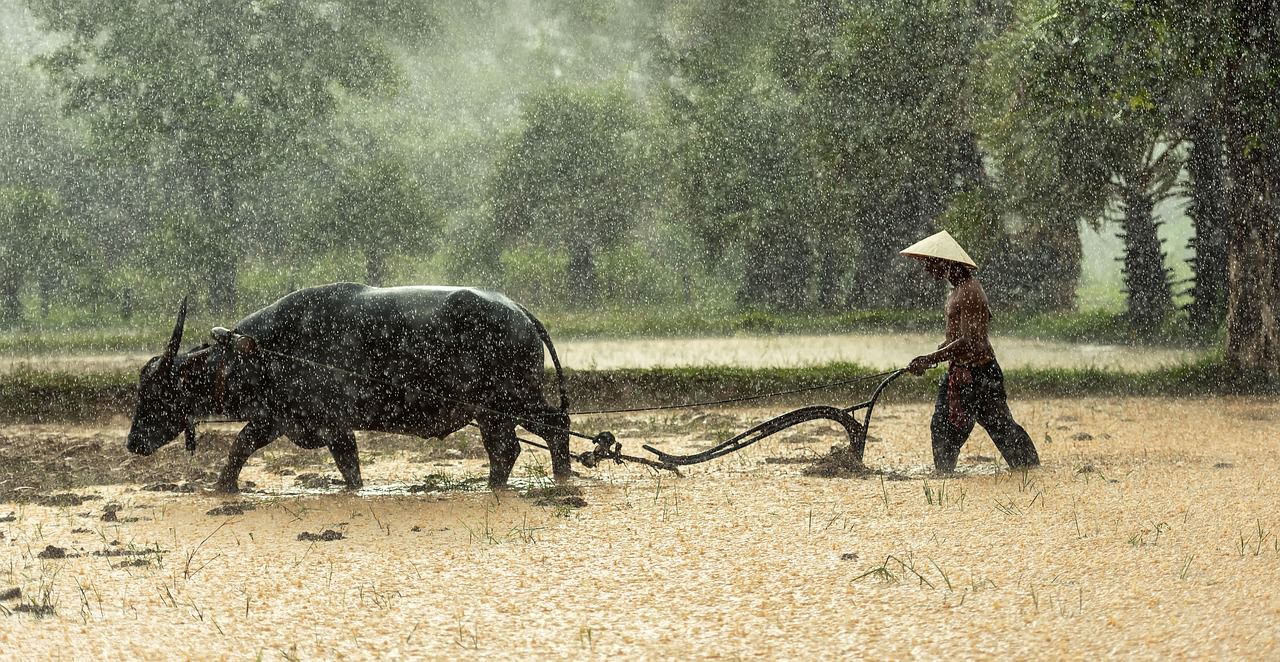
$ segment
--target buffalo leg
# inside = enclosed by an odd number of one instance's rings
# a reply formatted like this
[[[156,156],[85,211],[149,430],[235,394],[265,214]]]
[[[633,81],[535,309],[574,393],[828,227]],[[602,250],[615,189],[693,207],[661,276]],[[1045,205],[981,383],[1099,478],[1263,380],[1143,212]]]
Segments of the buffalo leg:
[[[270,421],[253,420],[249,422],[238,435],[229,455],[228,461],[221,473],[216,484],[217,491],[231,493],[238,492],[238,478],[246,462],[253,453],[275,440],[280,434],[276,426]]]
[[[516,436],[514,423],[504,417],[499,417],[494,420],[480,420],[480,426],[483,442],[489,458],[489,485],[492,489],[506,485],[521,450]]]
[[[353,490],[359,489],[363,486],[361,475],[358,453],[354,432],[350,430],[338,431],[336,436],[329,442],[329,449],[344,479],[347,488]]]
[[[538,423],[532,423],[525,426],[533,433],[539,436],[546,442],[550,452],[554,477],[558,480],[570,478],[572,474],[569,435],[570,420],[567,414],[551,407],[547,407],[537,418]]]

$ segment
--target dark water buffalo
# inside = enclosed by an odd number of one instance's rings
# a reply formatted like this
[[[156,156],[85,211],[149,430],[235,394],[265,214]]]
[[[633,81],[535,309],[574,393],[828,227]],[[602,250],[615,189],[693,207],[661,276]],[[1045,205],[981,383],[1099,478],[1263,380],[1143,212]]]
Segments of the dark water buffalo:
[[[466,288],[424,287],[377,288],[351,283],[339,283],[296,291],[239,321],[232,330],[214,328],[212,342],[179,354],[186,312],[185,299],[167,349],[141,368],[138,403],[127,442],[130,451],[148,456],[186,430],[191,445],[195,418],[220,415],[245,422],[218,481],[219,490],[236,491],[239,473],[252,453],[283,435],[304,448],[328,447],[349,488],[358,488],[361,480],[354,430],[373,430],[443,438],[474,421],[479,425],[490,462],[489,484],[505,485],[520,451],[514,428],[519,424],[548,442],[557,479],[570,475],[567,406],[559,363],[547,331],[527,310],[499,293]],[[560,399],[558,409],[544,401],[544,342],[556,366]]]

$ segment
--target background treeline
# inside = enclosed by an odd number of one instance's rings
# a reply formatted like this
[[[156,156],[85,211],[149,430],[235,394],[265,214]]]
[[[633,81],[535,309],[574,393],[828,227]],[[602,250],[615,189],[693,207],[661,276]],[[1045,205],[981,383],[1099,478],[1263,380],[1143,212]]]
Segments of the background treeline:
[[[940,227],[952,231],[981,264],[987,289],[1006,309],[1072,310],[1081,270],[1080,224],[1118,223],[1124,243],[1125,322],[1141,332],[1179,322],[1224,334],[1228,368],[1280,376],[1280,236],[1276,203],[1280,10],[1261,0],[1213,3],[1065,1],[657,0],[480,0],[102,2],[98,0],[0,0],[0,321],[20,325],[50,314],[86,323],[169,310],[180,293],[197,292],[202,306],[226,314],[252,309],[296,287],[342,278],[385,284],[444,281],[497,287],[540,306],[756,309],[776,312],[933,307],[941,291],[895,251]],[[1172,198],[1185,205],[1193,224],[1191,280],[1173,282],[1153,210]]]

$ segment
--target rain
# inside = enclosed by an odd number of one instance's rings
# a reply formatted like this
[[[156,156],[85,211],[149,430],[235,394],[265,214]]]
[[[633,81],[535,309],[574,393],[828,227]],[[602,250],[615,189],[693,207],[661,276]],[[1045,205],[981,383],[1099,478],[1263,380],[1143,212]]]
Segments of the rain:
[[[1258,0],[1203,5],[1072,0],[706,0],[375,0],[0,0],[0,652],[31,658],[673,658],[1276,657],[1280,540],[1272,496],[1280,489],[1280,188],[1280,7]]]

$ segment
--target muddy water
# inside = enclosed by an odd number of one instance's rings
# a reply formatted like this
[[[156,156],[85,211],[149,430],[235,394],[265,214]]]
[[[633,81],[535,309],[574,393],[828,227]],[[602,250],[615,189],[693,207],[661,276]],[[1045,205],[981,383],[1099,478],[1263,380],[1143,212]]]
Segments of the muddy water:
[[[913,357],[935,348],[939,337],[919,334],[855,335],[826,335],[744,336],[705,338],[641,338],[594,340],[564,340],[556,344],[563,365],[577,369],[598,369],[695,366],[794,367],[845,361],[881,370],[904,366]],[[1095,368],[1142,371],[1185,362],[1203,355],[1200,351],[1054,342],[999,336],[992,341],[1002,365],[1007,368],[1032,367]],[[0,356],[0,373],[23,365],[46,370],[136,370],[151,356],[142,354],[115,354],[69,355]]]
[[[928,475],[927,407],[899,404],[878,413],[866,459],[871,466],[892,471],[887,480],[802,478],[799,465],[776,461],[817,455],[840,438],[822,424],[798,428],[676,478],[626,466],[603,466],[578,481],[586,507],[540,506],[517,491],[452,489],[405,495],[400,490],[432,473],[462,479],[484,471],[482,460],[419,460],[397,451],[366,464],[370,488],[361,494],[304,489],[270,456],[253,458],[245,474],[262,491],[233,497],[145,492],[126,482],[79,489],[100,499],[65,507],[0,503],[0,592],[19,587],[23,597],[0,601],[11,612],[23,604],[53,607],[50,615],[0,612],[0,656],[147,658],[623,657],[632,658],[1185,657],[1273,659],[1280,655],[1280,553],[1274,497],[1280,489],[1280,403],[1249,399],[1156,400],[1016,401],[1014,411],[1036,440],[1046,466],[1027,474],[1007,473],[981,431],[965,448],[958,476],[944,480]],[[773,411],[725,410],[666,417],[617,416],[583,423],[616,430],[632,451],[640,440],[677,451],[699,448]],[[517,473],[536,483],[546,456],[526,452]],[[227,503],[253,505],[238,515],[206,514]],[[68,558],[39,558],[50,544],[66,551]],[[108,503],[119,504],[116,523],[101,521]],[[114,467],[122,458],[104,447],[102,463]],[[318,451],[324,474],[337,475]]]

